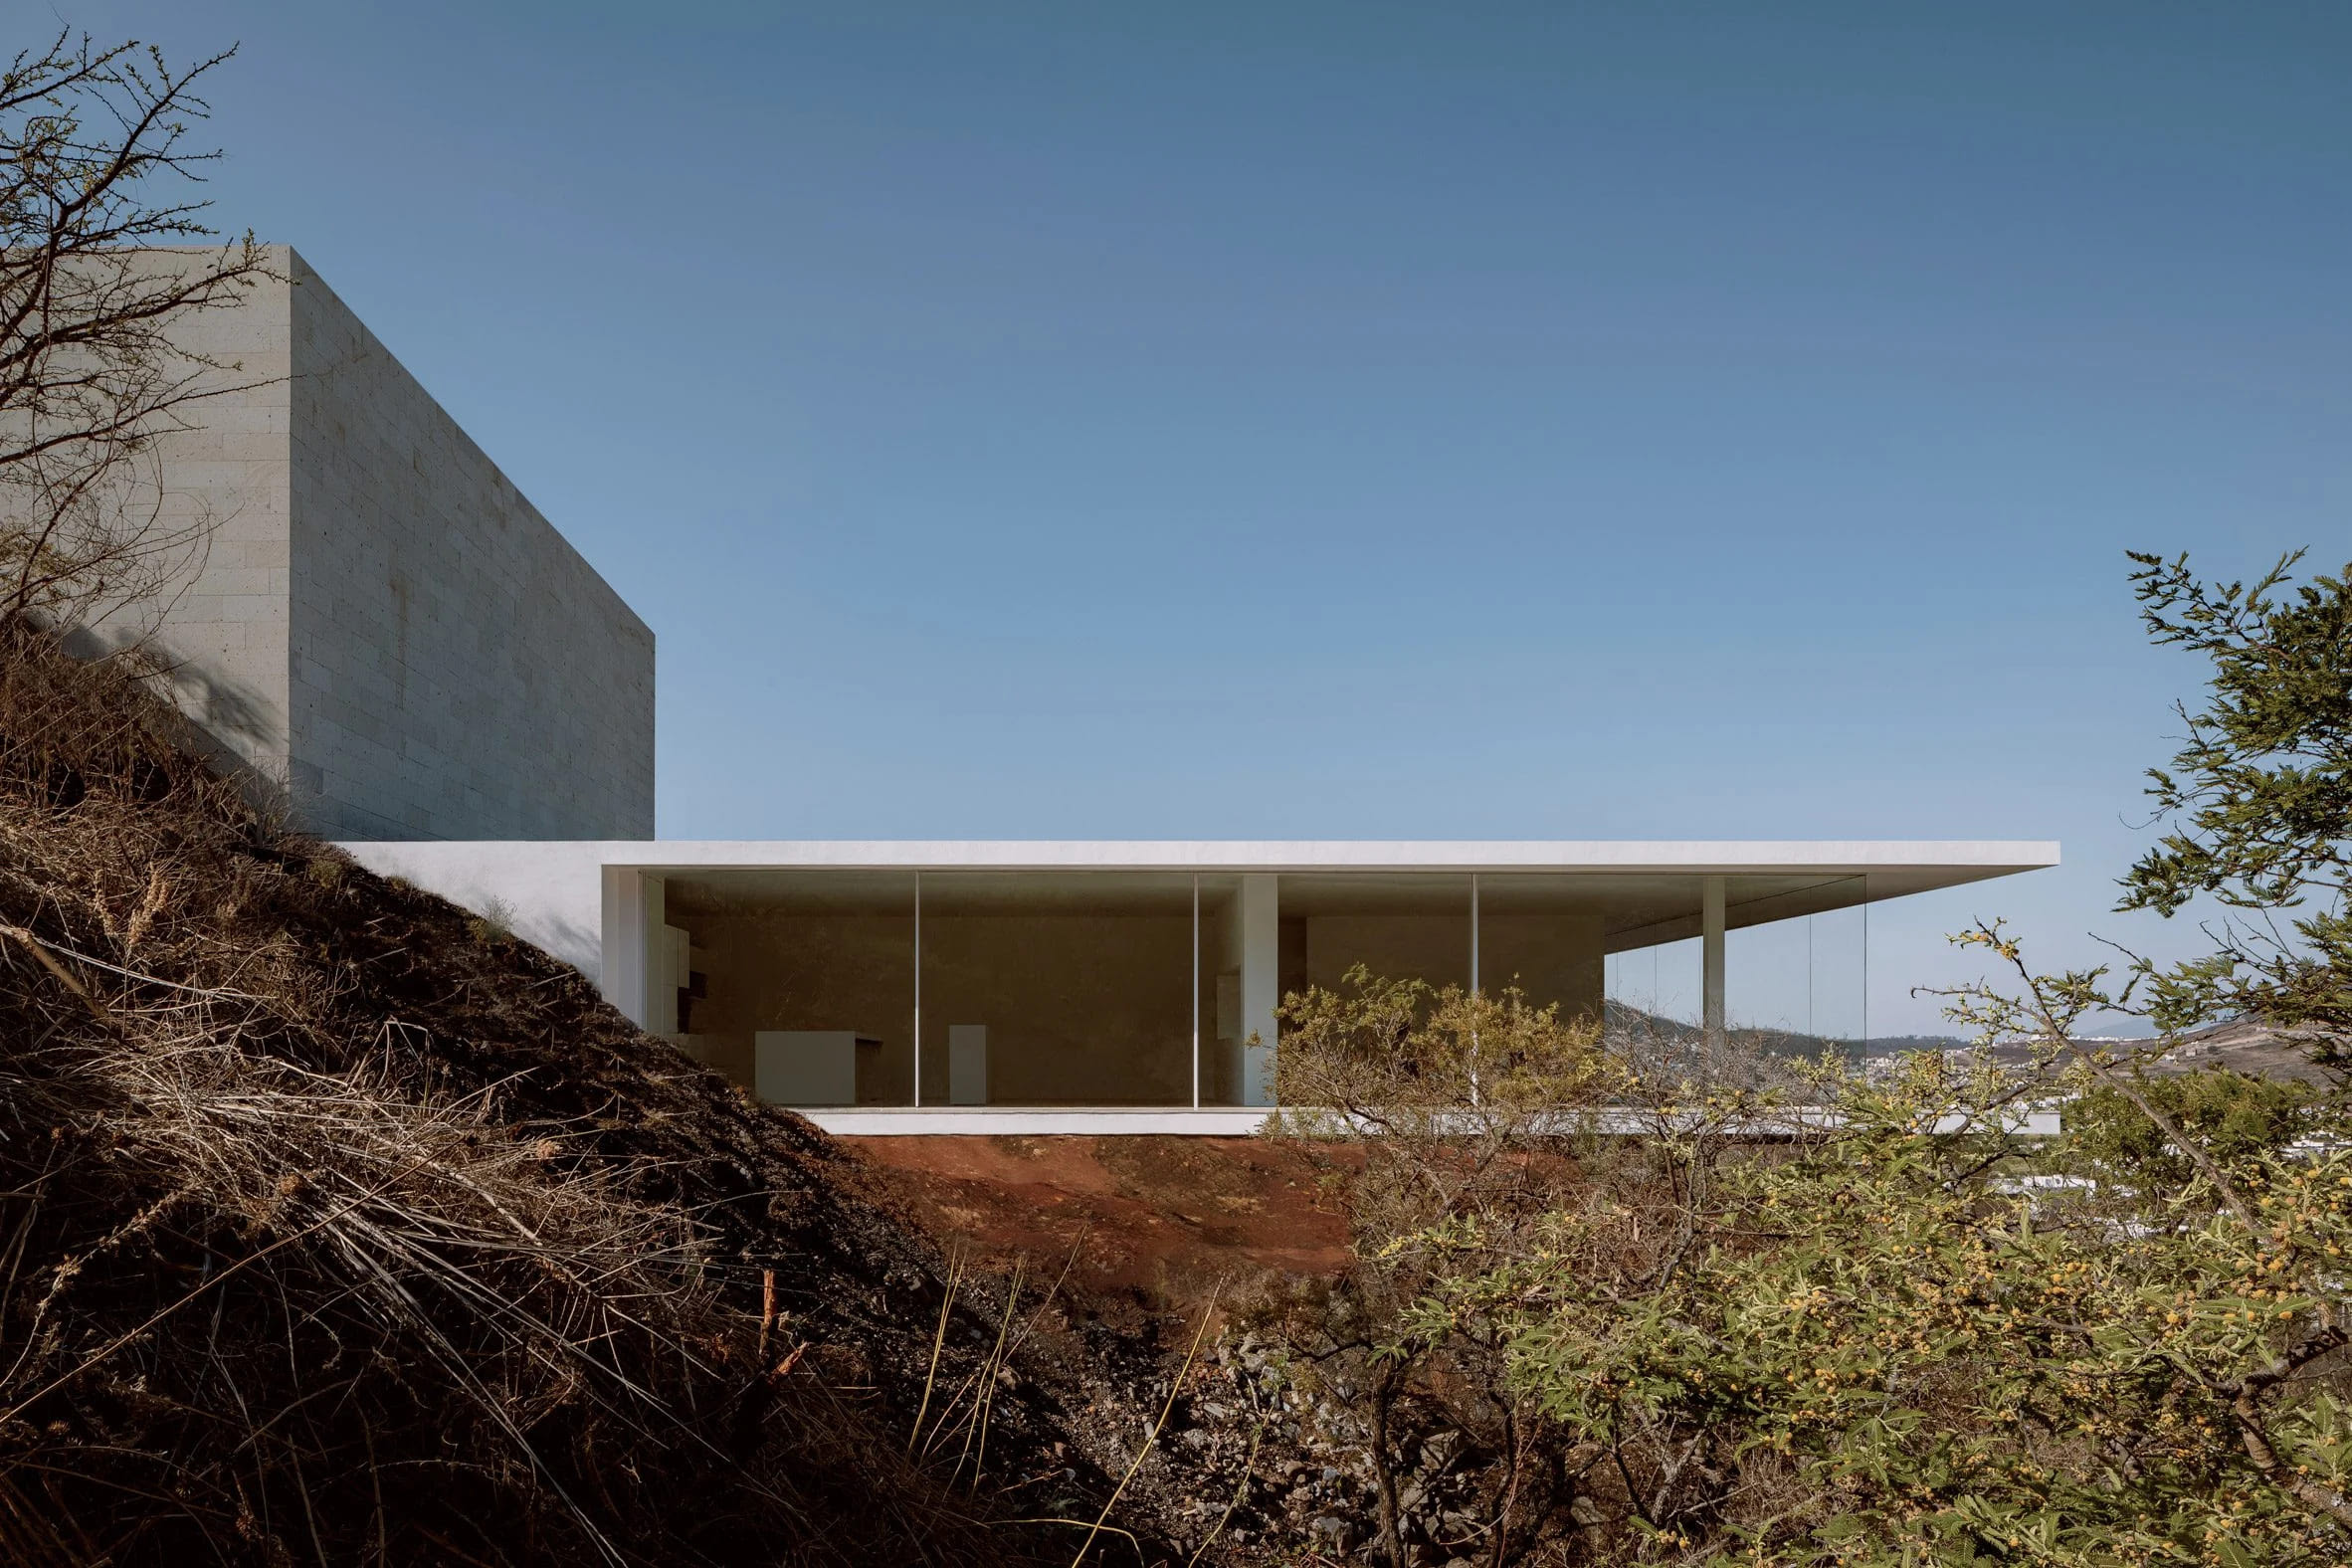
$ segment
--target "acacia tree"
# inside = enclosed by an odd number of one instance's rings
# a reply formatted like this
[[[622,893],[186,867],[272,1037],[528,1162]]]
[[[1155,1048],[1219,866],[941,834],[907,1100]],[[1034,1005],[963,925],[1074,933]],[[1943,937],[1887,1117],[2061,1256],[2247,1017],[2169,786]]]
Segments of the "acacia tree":
[[[2352,1039],[2352,916],[2344,902],[2352,875],[2352,566],[2296,584],[2290,578],[2304,551],[2289,553],[2253,584],[2205,582],[2191,572],[2186,554],[2171,559],[2135,552],[2133,580],[2151,638],[2205,655],[2213,669],[2203,706],[2178,708],[2188,732],[2169,769],[2151,769],[2149,793],[2169,829],[2124,878],[2121,910],[2149,908],[2171,917],[2202,895],[2230,911],[2212,926],[2214,952],[2168,968],[2139,962],[2153,1021],[2172,1030],[2217,1018],[2252,1018],[2297,1034],[2320,1062],[2342,1066]]]
[[[60,627],[114,607],[147,604],[201,552],[210,519],[171,517],[162,494],[157,442],[190,427],[197,403],[244,385],[241,366],[192,349],[179,329],[193,314],[233,306],[271,273],[251,234],[223,244],[204,220],[209,204],[189,190],[218,153],[190,145],[190,126],[210,112],[196,87],[235,53],[232,49],[181,71],[133,42],[102,49],[62,32],[45,48],[20,51],[0,75],[0,618],[36,617]]]
[[[2040,975],[1997,921],[1958,936],[2002,965],[2002,977],[1945,993],[1954,1017],[2009,1051],[1961,1063],[1916,1056],[1875,1081],[1829,1062],[1816,1069],[1815,1103],[1832,1110],[1780,1145],[1715,1160],[1705,1183],[1629,1193],[1557,1208],[1498,1254],[1491,1236],[1433,1226],[1420,1242],[1429,1287],[1402,1316],[1401,1337],[1491,1332],[1505,1348],[1505,1390],[1586,1477],[1587,1528],[1542,1543],[1551,1560],[1911,1567],[1928,1564],[2195,1565],[2335,1564],[2352,1559],[2352,1113],[2344,1089],[2271,1086],[2223,1072],[2156,1079],[2137,1056],[2080,1041],[2086,1017],[2141,1006],[2164,1025],[2245,1016],[2299,1031],[2323,1059],[2340,1052],[2351,973],[2341,900],[2347,864],[2347,718],[2352,702],[2344,577],[2287,586],[2295,556],[2251,588],[2201,583],[2184,563],[2141,556],[2136,576],[2152,636],[2206,653],[2214,680],[2174,768],[2152,779],[2170,831],[2123,881],[2125,906],[2175,911],[2207,893],[2234,909],[2210,959],[2166,969],[2136,961],[2116,989],[2103,969]],[[2024,1137],[2021,1110],[2068,1095],[2062,1137]],[[1704,1152],[1667,1125],[1659,1158],[1696,1170]]]
[[[1502,1348],[1490,1322],[1438,1323],[1413,1317],[1411,1308],[1434,1284],[1433,1264],[1459,1270],[1476,1235],[1482,1258],[1507,1257],[1571,1186],[1576,1172],[1561,1146],[1617,1081],[1594,1023],[1531,1004],[1516,988],[1490,993],[1374,976],[1358,965],[1335,990],[1315,986],[1284,1000],[1274,1130],[1332,1166],[1345,1192],[1354,1262],[1339,1281],[1300,1280],[1262,1309],[1303,1383],[1352,1415],[1351,1441],[1369,1470],[1379,1559],[1397,1568],[1415,1560],[1409,1535],[1505,1563],[1530,1522],[1552,1510],[1556,1483],[1522,1404],[1502,1393]],[[1482,1543],[1434,1539],[1431,1472],[1472,1459],[1463,1445],[1492,1459],[1493,1479],[1472,1502],[1485,1519]],[[1444,1434],[1439,1461],[1424,1440]]]
[[[1693,1239],[1667,1271],[1650,1264],[1639,1212],[1623,1205],[1560,1211],[1544,1241],[1506,1264],[1450,1276],[1421,1309],[1431,1322],[1490,1317],[1505,1326],[1514,1389],[1574,1453],[1598,1453],[1614,1481],[1592,1539],[1559,1545],[1563,1560],[1910,1568],[1926,1564],[2199,1565],[2336,1564],[2352,1552],[2352,1407],[2344,1399],[2341,1260],[2352,1241],[2352,1162],[2273,1148],[2210,1161],[2214,1171],[2172,1187],[2064,1183],[2064,1152],[2029,1145],[2005,1110],[2015,1086],[1989,1068],[1955,1078],[1931,1058],[1916,1058],[1890,1081],[1847,1080],[1834,1101],[1840,1119],[1791,1149],[1723,1163],[1703,1202],[1681,1210]]]

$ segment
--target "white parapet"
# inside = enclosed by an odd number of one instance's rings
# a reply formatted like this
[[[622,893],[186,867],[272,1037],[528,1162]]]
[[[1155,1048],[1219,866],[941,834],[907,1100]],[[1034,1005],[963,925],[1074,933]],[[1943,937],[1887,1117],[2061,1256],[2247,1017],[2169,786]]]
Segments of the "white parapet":
[[[798,1112],[831,1135],[867,1137],[944,1135],[1021,1136],[1062,1135],[1183,1135],[1239,1137],[1256,1135],[1265,1125],[1269,1112],[1258,1108],[1122,1107],[1023,1108],[952,1106],[815,1108]]]
[[[830,1134],[851,1137],[953,1135],[973,1136],[1131,1135],[1252,1136],[1264,1130],[1276,1111],[1259,1107],[1170,1107],[846,1106],[803,1109],[796,1112]],[[1836,1128],[1844,1119],[1833,1110],[1800,1106],[1760,1111],[1736,1121],[1712,1121],[1702,1112],[1608,1107],[1560,1113],[1556,1127],[1533,1129],[1561,1136],[1656,1137],[1697,1132],[1703,1124],[1712,1136],[1769,1141],[1817,1134]],[[1997,1130],[2024,1137],[2054,1137],[2061,1131],[2058,1108],[2012,1107],[1988,1118],[1949,1114],[1917,1130],[1944,1136]],[[1371,1128],[1345,1115],[1284,1112],[1287,1129],[1300,1135],[1339,1138],[1377,1135]],[[1465,1110],[1461,1132],[1469,1135],[1477,1116]]]

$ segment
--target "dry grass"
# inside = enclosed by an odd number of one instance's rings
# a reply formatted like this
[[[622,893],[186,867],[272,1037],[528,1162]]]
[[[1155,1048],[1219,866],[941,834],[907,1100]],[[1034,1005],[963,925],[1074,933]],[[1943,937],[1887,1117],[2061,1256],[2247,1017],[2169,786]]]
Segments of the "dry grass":
[[[1019,1562],[1047,1549],[908,1457],[892,1388],[922,1381],[936,1282],[872,1214],[843,1207],[807,1169],[823,1155],[799,1124],[752,1109],[605,1010],[578,976],[525,948],[480,941],[461,912],[375,879],[277,824],[191,758],[184,737],[125,668],[76,665],[23,624],[0,626],[0,1560],[25,1563]]]

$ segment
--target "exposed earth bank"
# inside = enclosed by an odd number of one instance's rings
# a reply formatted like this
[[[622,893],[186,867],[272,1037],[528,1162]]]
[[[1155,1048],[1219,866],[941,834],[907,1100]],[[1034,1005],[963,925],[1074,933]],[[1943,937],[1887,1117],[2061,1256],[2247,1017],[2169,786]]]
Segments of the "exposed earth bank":
[[[177,718],[121,673],[77,666],[20,626],[0,651],[0,1560],[38,1565],[345,1562],[452,1564],[1243,1562],[1360,1543],[1367,1493],[1290,1378],[1236,1322],[1235,1304],[1328,1274],[1347,1262],[1345,1226],[1303,1154],[1257,1140],[882,1140],[853,1148],[748,1097],[617,1015],[578,974],[468,911],[369,872],[284,826],[197,761]]]

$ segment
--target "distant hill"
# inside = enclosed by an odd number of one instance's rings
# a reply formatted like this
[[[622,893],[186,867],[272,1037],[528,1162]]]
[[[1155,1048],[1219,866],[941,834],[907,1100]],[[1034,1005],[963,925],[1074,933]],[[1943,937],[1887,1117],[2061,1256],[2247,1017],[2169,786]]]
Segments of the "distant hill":
[[[1862,1040],[1732,1024],[1728,1032],[1735,1039],[1777,1056],[1814,1057],[1826,1051],[1857,1059],[1912,1052],[1942,1052],[1965,1049],[1970,1043],[1961,1037],[1945,1035],[1874,1036]],[[1696,1042],[1701,1034],[1697,1025],[1654,1013],[1614,999],[1605,1002],[1604,1027],[1612,1037],[1628,1036],[1676,1045]]]
[[[2177,1076],[2219,1068],[2268,1079],[2323,1084],[2332,1081],[2328,1074],[2314,1064],[2306,1047],[2287,1035],[2254,1021],[2232,1021],[2176,1037],[2168,1047],[2154,1037],[2143,1039],[2085,1037],[2076,1044],[2111,1052],[2120,1060],[2137,1056],[2143,1071],[2154,1077]],[[1995,1060],[2021,1065],[2031,1058],[2031,1048],[2020,1044],[1995,1047]],[[1952,1042],[1953,1049],[1974,1050],[1968,1042]]]

